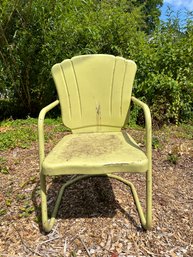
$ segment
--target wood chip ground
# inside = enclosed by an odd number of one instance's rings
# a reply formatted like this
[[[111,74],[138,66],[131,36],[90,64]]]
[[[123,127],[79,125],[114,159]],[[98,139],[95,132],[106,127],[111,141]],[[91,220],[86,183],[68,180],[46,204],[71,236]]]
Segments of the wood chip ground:
[[[70,187],[65,191],[54,228],[49,234],[44,233],[41,226],[40,217],[39,175],[38,168],[38,148],[36,142],[28,149],[15,148],[1,153],[6,159],[8,174],[0,174],[0,207],[1,211],[0,222],[0,257],[31,257],[35,256],[54,257],[86,256],[107,257],[131,257],[140,256],[189,257],[193,256],[193,153],[192,140],[179,138],[173,132],[171,135],[159,134],[159,147],[153,150],[153,227],[151,231],[144,231],[141,227],[130,190],[124,185],[117,181],[98,177],[88,179],[80,182]],[[67,178],[58,177],[48,180],[49,192],[48,207],[52,209],[58,189]],[[123,174],[124,177],[129,179],[135,184],[144,206],[144,177],[140,174]],[[143,144],[142,131],[134,131],[130,132]],[[176,151],[177,157],[177,163],[167,160],[169,156]],[[53,142],[47,142],[47,149],[51,149]],[[62,137],[63,133],[58,133],[58,139]]]

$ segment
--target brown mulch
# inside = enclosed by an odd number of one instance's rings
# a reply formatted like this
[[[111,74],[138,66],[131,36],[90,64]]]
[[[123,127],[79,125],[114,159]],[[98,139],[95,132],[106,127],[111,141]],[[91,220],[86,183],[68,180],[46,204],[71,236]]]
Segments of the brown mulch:
[[[9,174],[0,174],[0,257],[6,256],[13,257],[49,256],[53,257],[76,256],[107,256],[111,257],[158,256],[174,257],[193,256],[193,156],[192,139],[176,138],[174,131],[171,135],[159,134],[159,145],[153,151],[153,227],[151,231],[144,231],[141,227],[131,193],[126,186],[117,181],[99,177],[91,178],[80,182],[70,187],[65,191],[54,228],[49,234],[44,233],[41,226],[38,163],[38,148],[36,142],[28,149],[16,148],[0,153],[7,160],[5,166]],[[59,187],[65,179],[60,177],[48,180],[49,190],[48,206],[51,211]],[[135,184],[144,207],[144,177],[139,174],[122,174]],[[139,142],[142,142],[142,131],[130,131],[137,137]],[[47,149],[51,148],[53,143],[48,141]],[[167,158],[172,155],[176,157],[175,161]],[[58,138],[62,137],[62,133],[58,133]]]

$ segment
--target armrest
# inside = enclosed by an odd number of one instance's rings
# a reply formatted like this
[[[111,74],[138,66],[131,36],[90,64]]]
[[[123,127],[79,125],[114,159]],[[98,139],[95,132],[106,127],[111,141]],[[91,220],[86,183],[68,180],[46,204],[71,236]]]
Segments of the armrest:
[[[41,110],[39,114],[38,121],[38,138],[39,148],[39,152],[40,168],[41,166],[41,165],[45,157],[44,142],[44,121],[46,113],[55,107],[59,104],[59,100],[57,100],[52,103],[48,105]]]
[[[151,161],[152,157],[152,124],[150,110],[147,104],[144,103],[138,99],[132,96],[131,98],[133,102],[142,108],[144,112],[145,118],[146,135],[146,153],[149,160]]]

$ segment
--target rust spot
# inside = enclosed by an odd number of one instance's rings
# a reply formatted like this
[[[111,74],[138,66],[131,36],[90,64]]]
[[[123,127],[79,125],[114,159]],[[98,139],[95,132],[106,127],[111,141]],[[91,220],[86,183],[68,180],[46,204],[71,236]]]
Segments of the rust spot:
[[[96,111],[97,115],[100,115],[101,111],[100,103],[97,107],[96,105]]]
[[[100,131],[101,117],[101,108],[100,104],[96,106],[96,117],[97,131],[99,132]]]

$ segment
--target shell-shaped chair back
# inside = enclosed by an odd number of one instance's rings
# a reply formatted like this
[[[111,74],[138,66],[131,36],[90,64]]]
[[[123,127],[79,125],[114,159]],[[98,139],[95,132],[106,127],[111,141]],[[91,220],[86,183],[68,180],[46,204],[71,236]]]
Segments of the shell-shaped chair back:
[[[94,132],[119,131],[124,124],[130,104],[132,87],[136,71],[136,65],[133,61],[125,59],[121,57],[117,57],[110,55],[103,55],[98,54],[94,55],[86,55],[74,57],[71,59],[64,60],[63,62],[55,64],[52,68],[52,73],[56,86],[60,103],[63,123],[74,132]]]

